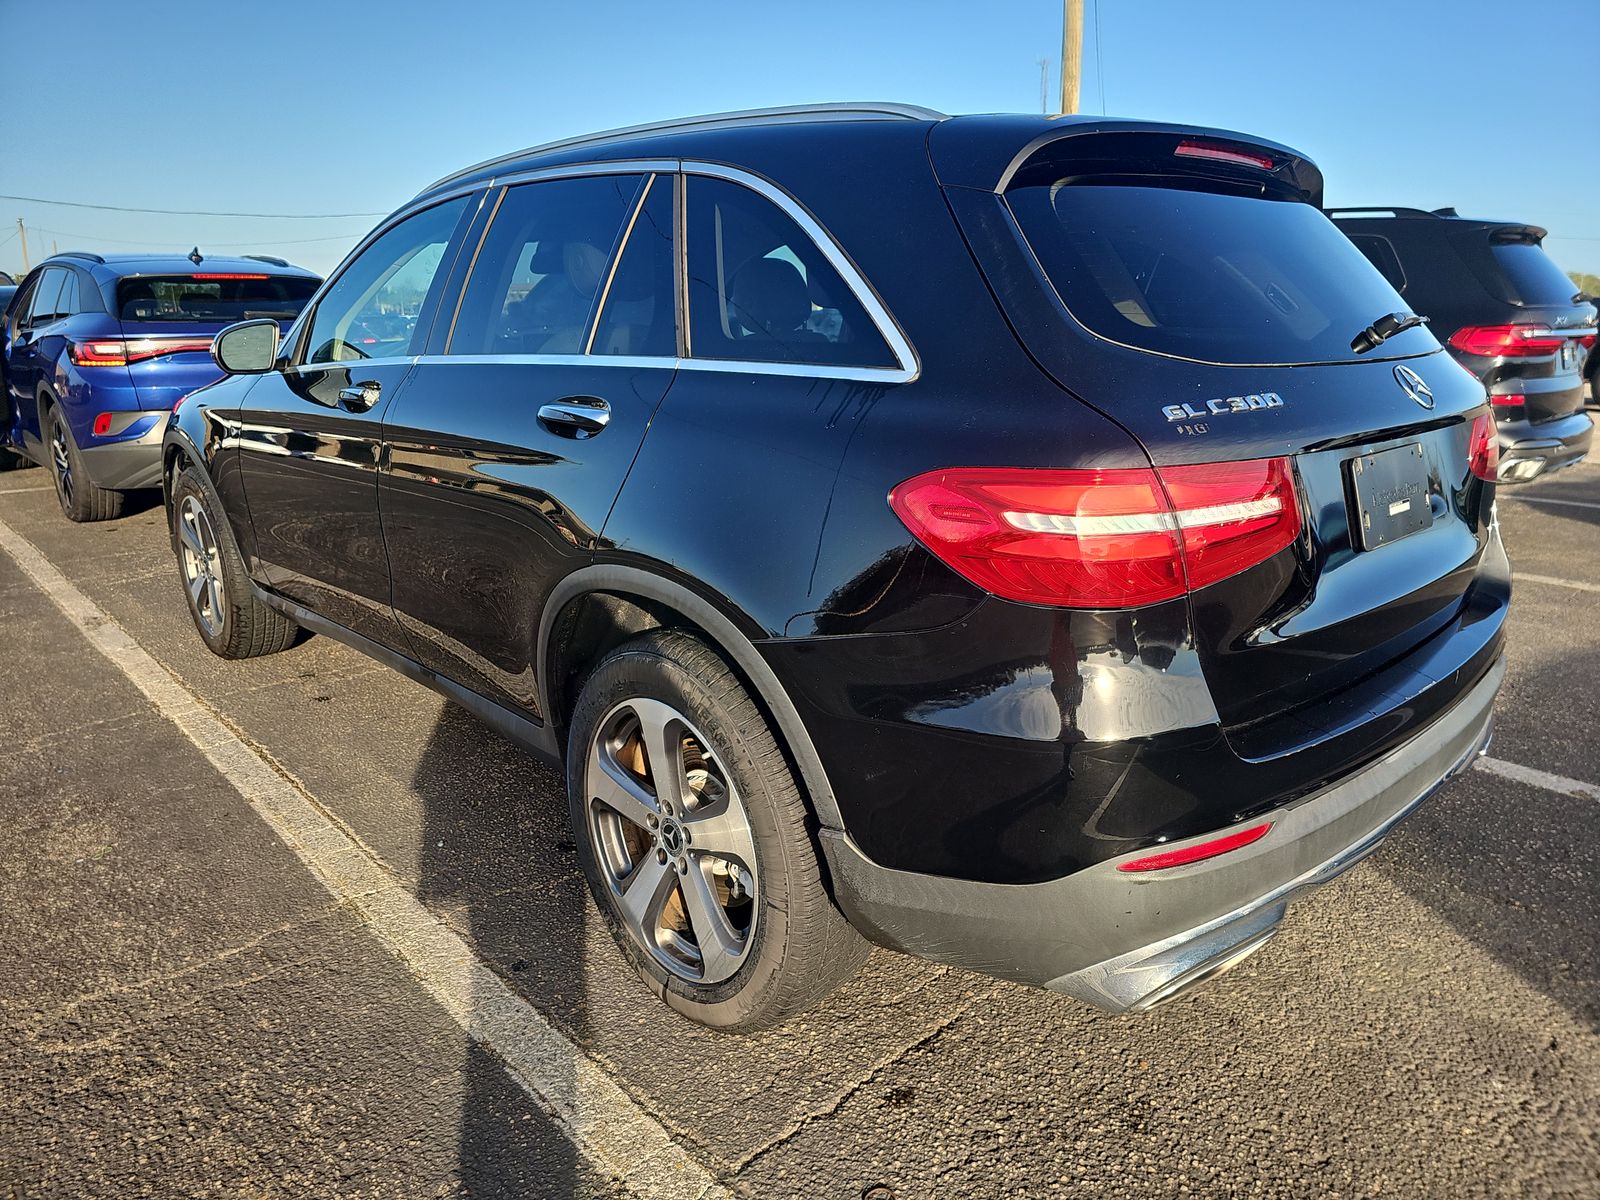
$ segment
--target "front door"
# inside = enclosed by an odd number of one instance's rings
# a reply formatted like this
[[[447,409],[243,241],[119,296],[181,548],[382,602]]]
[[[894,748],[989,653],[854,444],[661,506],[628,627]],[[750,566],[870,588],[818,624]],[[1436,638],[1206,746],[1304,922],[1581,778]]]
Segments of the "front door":
[[[380,495],[385,537],[394,571],[394,608],[419,661],[491,698],[537,716],[537,633],[544,602],[560,578],[587,562],[654,413],[673,380],[678,345],[673,288],[673,176],[614,172],[510,186],[500,198],[451,322],[441,313],[430,348],[385,421],[389,455]]]
[[[246,395],[239,417],[239,461],[255,542],[254,574],[267,586],[324,617],[389,647],[403,648],[390,605],[390,573],[379,520],[377,490],[382,424],[413,368],[413,343],[424,340],[457,231],[467,220],[469,197],[458,197],[401,219],[350,258],[303,323],[280,370],[262,377]]]

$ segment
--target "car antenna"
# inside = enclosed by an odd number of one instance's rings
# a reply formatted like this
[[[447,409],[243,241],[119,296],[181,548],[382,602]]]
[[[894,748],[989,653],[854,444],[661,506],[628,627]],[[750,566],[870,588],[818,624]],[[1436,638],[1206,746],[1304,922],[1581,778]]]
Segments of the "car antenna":
[[[188,257],[191,262],[198,266],[203,261],[203,257],[198,249],[196,245],[191,251]]]

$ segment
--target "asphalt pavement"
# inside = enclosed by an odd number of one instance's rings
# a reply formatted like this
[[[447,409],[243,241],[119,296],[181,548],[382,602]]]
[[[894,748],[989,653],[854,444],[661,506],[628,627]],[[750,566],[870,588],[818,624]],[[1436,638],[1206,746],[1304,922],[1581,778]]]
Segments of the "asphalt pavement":
[[[1600,807],[1600,468],[1587,466],[1502,494],[1501,520],[1518,579],[1492,765],[1462,778],[1400,829],[1379,854],[1292,911],[1271,947],[1213,984],[1142,1018],[1109,1018],[1063,997],[881,952],[826,1006],[778,1030],[741,1039],[702,1032],[669,1013],[621,965],[577,870],[559,777],[449,703],[324,637],[242,665],[214,659],[191,629],[158,506],[94,527],[64,521],[42,470],[0,474],[0,617],[10,650],[0,668],[0,1196],[504,1196],[566,1198],[664,1194],[889,1200],[1055,1196],[1600,1196],[1600,871],[1594,854]]]

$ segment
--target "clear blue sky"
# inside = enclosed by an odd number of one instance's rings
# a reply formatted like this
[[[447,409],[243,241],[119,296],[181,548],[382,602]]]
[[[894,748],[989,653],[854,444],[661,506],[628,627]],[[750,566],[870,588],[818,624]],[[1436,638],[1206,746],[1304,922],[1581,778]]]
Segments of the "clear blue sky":
[[[1039,57],[1048,58],[1053,96],[1060,42],[1060,0],[831,0],[777,5],[717,0],[486,3],[478,0],[248,4],[184,2],[42,4],[0,0],[0,192],[119,206],[291,213],[388,212],[434,178],[482,158],[554,137],[696,112],[841,99],[894,99],[952,111],[1039,111]],[[1087,0],[1083,109],[1175,120],[1253,131],[1304,150],[1325,169],[1329,204],[1456,205],[1463,213],[1524,219],[1550,228],[1549,249],[1565,269],[1600,273],[1600,0],[1545,0],[1522,8],[1496,0],[1357,5],[1309,0],[1098,0]],[[131,215],[0,199],[0,270],[21,267],[16,217],[26,218],[34,260],[50,248],[263,250],[326,272],[376,219],[270,220]]]

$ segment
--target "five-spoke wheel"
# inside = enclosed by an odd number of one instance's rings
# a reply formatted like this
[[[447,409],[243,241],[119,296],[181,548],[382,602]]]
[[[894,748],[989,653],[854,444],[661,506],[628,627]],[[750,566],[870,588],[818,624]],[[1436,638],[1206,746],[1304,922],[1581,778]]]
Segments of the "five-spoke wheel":
[[[655,960],[674,974],[696,983],[717,984],[736,973],[749,952],[759,909],[759,869],[750,824],[741,797],[705,737],[682,714],[664,702],[637,697],[616,707],[604,718],[590,748],[586,772],[589,830],[608,883],[626,919],[628,931]]]
[[[177,506],[175,524],[179,545],[179,563],[196,619],[204,632],[215,638],[221,633],[225,616],[226,588],[222,577],[219,545],[210,520],[196,495],[185,495]]]

